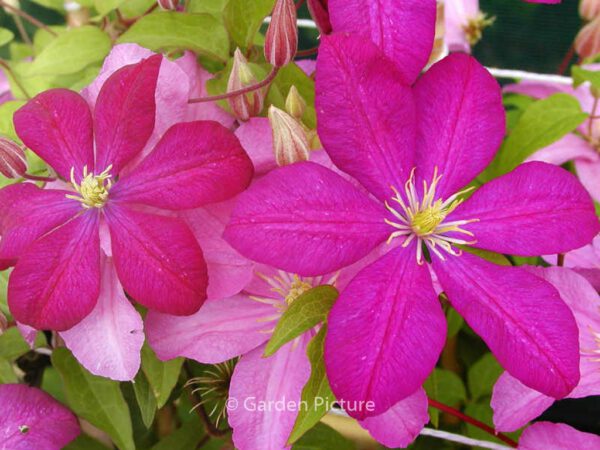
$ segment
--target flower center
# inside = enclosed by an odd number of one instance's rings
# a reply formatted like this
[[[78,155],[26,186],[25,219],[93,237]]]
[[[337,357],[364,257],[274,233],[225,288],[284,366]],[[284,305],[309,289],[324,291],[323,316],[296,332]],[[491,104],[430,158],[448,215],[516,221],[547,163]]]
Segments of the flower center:
[[[289,287],[289,291],[285,297],[285,302],[288,306],[292,304],[296,299],[309,290],[313,288],[312,284],[311,284],[301,279],[298,275],[294,275],[293,280]]]
[[[422,243],[444,261],[445,258],[440,249],[449,254],[456,256],[460,255],[460,251],[455,249],[453,245],[473,244],[477,241],[468,241],[447,235],[450,233],[458,233],[473,237],[472,233],[461,228],[463,225],[477,221],[479,219],[463,220],[446,222],[446,218],[464,201],[459,197],[474,188],[469,188],[455,194],[445,200],[436,198],[436,189],[442,177],[436,167],[430,185],[424,180],[422,199],[420,199],[415,185],[414,168],[405,186],[404,197],[394,186],[390,187],[395,195],[390,200],[400,206],[399,208],[386,201],[385,206],[399,222],[392,220],[384,219],[386,223],[396,230],[388,238],[388,244],[397,237],[405,237],[402,247],[407,247],[413,240],[417,239],[417,260],[418,264],[423,264]]]
[[[71,183],[78,195],[66,195],[67,198],[78,200],[85,209],[98,208],[102,208],[108,199],[109,191],[112,185],[110,170],[112,169],[112,165],[104,170],[101,174],[97,175],[92,173],[88,173],[87,166],[84,166],[83,173],[83,179],[78,184],[74,175],[74,168],[71,169]]]
[[[484,29],[492,25],[495,21],[495,17],[490,17],[485,14],[480,12],[477,16],[468,18],[466,25],[463,25],[463,29],[465,33],[470,45],[473,46],[481,40]]]

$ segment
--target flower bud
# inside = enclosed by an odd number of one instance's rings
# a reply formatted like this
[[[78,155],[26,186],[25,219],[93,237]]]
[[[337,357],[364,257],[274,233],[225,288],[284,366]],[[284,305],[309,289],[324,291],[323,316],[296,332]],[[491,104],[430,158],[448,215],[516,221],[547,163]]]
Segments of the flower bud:
[[[281,67],[287,64],[293,60],[297,52],[298,43],[297,20],[297,16],[295,4],[293,0],[277,0],[275,5],[267,32],[264,50],[266,60],[275,67]]]
[[[285,106],[286,111],[296,120],[301,121],[307,106],[305,101],[299,93],[296,87],[292,85],[292,86],[286,99]]]
[[[239,120],[246,121],[253,116],[259,115],[263,108],[264,97],[264,93],[262,89],[257,89],[247,93],[228,98],[229,104],[234,114]],[[232,70],[229,78],[227,90],[228,93],[236,91],[257,83],[257,79],[252,72],[250,67],[246,59],[238,47],[234,54]]]
[[[574,44],[576,52],[584,59],[590,58],[600,53],[600,16],[591,22],[581,29],[575,40],[575,44]]]
[[[179,0],[158,0],[158,3],[157,1],[159,7],[164,10],[173,11],[177,10],[177,8],[179,4]]]
[[[591,21],[600,15],[600,0],[581,0],[579,8],[579,12],[581,17],[586,20]]]
[[[0,173],[6,177],[12,179],[19,178],[23,176],[27,170],[27,162],[25,154],[22,148],[14,142],[9,139],[4,137],[0,137]]]
[[[307,4],[309,11],[319,30],[322,35],[328,34],[332,32],[332,27],[329,16],[328,7],[328,0],[307,0]]]
[[[279,166],[287,165],[301,161],[305,161],[309,159],[309,144],[306,133],[301,124],[297,122],[294,118],[281,109],[271,106],[268,113],[269,120],[273,131],[273,143],[276,161]]]

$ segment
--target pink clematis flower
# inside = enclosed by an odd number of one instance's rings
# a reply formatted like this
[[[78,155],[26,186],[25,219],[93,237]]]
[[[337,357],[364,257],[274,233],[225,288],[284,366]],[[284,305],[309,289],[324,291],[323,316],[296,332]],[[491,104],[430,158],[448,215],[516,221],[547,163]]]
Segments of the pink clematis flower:
[[[579,275],[566,268],[553,267],[551,268],[533,268],[527,269],[532,273],[537,275],[554,285],[560,293],[562,298],[572,310],[579,328],[579,345],[581,357],[580,364],[581,379],[573,391],[569,394],[567,398],[581,398],[593,395],[600,395],[600,298],[598,294],[589,283]],[[498,380],[494,388],[491,405],[494,411],[494,423],[499,431],[515,431],[540,415],[553,404],[555,399],[525,386],[511,375],[504,373]]]
[[[600,235],[597,235],[591,244],[569,252],[564,255],[564,266],[583,276],[594,288],[596,291],[600,291]],[[557,255],[548,255],[543,257],[547,262],[553,265],[557,265]]]
[[[479,0],[445,0],[444,5],[445,29],[444,39],[449,51],[458,51],[470,53],[472,48],[482,37],[483,30],[494,22],[494,19],[487,16],[479,9]]]
[[[13,450],[59,450],[63,448],[80,434],[79,423],[73,413],[46,393],[36,388],[18,384],[5,384],[0,386],[0,449]]]
[[[15,129],[25,144],[53,167],[57,174],[71,183],[70,189],[39,189],[30,183],[12,186],[1,192],[12,200],[2,207],[6,218],[1,225],[0,261],[17,261],[9,281],[8,302],[17,321],[38,329],[67,330],[83,320],[95,308],[103,288],[119,290],[110,271],[113,264],[120,283],[129,295],[148,308],[177,315],[192,314],[198,310],[206,297],[207,269],[201,250],[187,226],[181,221],[158,210],[174,211],[192,208],[231,197],[247,187],[252,175],[252,165],[234,135],[220,124],[200,121],[177,124],[165,131],[149,154],[134,168],[125,169],[144,149],[155,130],[155,93],[163,58],[156,54],[136,64],[124,67],[107,78],[99,92],[92,112],[86,101],[76,93],[61,89],[50,90],[35,97],[15,114]],[[109,274],[101,277],[102,253],[113,260],[104,265]]]
[[[547,422],[538,422],[527,428],[523,433],[519,441],[518,450],[580,450],[584,449],[589,450],[600,450],[600,437],[594,434],[579,431],[565,424],[558,424]]]
[[[545,148],[538,151],[529,157],[529,161],[543,161],[559,165],[563,164],[568,161],[574,161],[576,171],[580,180],[596,201],[600,202],[600,164],[600,121],[596,119],[588,119],[574,132]],[[557,93],[565,93],[573,96],[579,100],[582,110],[592,115],[596,114],[600,111],[594,111],[594,98],[587,83],[574,89],[573,87],[551,83],[525,81],[520,83],[506,86],[503,91],[530,96],[537,99],[541,99]],[[592,71],[598,69],[599,65],[590,65],[585,68]]]
[[[224,236],[235,248],[250,259],[307,277],[332,272],[359,260],[383,242],[389,243],[389,252],[362,270],[345,288],[330,314],[325,355],[328,376],[337,399],[355,402],[375,401],[375,411],[350,412],[358,419],[381,414],[418,390],[435,365],[445,341],[446,324],[425,260],[430,257],[432,268],[452,304],[485,341],[504,367],[524,384],[557,398],[566,396],[579,382],[577,328],[572,314],[552,285],[521,268],[497,266],[461,250],[466,245],[497,252],[520,255],[537,255],[567,251],[589,243],[600,227],[590,198],[574,176],[557,167],[542,163],[528,163],[478,189],[467,201],[463,199],[464,189],[491,161],[504,136],[505,125],[500,88],[491,75],[469,55],[455,53],[433,66],[412,88],[406,85],[406,72],[399,72],[395,64],[361,36],[337,35],[322,39],[317,66],[317,102],[319,137],[336,166],[359,181],[370,195],[330,170],[309,162],[299,163],[272,171],[240,196]],[[406,70],[404,59],[394,61]]]

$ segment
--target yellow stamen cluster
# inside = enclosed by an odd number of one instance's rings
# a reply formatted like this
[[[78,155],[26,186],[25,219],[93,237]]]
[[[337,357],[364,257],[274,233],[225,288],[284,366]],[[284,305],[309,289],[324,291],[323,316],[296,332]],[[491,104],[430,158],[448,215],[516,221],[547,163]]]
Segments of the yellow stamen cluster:
[[[476,16],[468,19],[467,24],[463,25],[463,29],[465,33],[470,45],[473,46],[481,40],[484,29],[492,25],[495,21],[495,17],[491,17],[481,12]]]
[[[65,197],[81,202],[82,206],[87,209],[103,207],[107,200],[112,183],[111,179],[112,175],[110,173],[112,165],[104,170],[101,174],[97,175],[88,172],[87,166],[84,166],[83,177],[80,183],[77,183],[74,172],[74,168],[71,169],[71,183],[78,195],[68,195]]]
[[[384,219],[386,223],[396,229],[389,237],[387,243],[398,237],[405,237],[402,247],[407,247],[413,240],[417,239],[417,260],[418,264],[423,264],[422,246],[423,242],[434,253],[444,261],[444,256],[439,249],[443,249],[446,253],[456,256],[460,255],[460,251],[455,249],[452,245],[474,244],[475,240],[468,241],[445,235],[451,231],[473,237],[472,233],[461,228],[463,225],[477,221],[477,219],[445,222],[446,217],[452,213],[464,200],[459,197],[474,188],[469,188],[459,192],[444,200],[436,198],[436,189],[443,175],[438,175],[438,170],[436,166],[430,186],[425,180],[423,184],[423,197],[420,201],[415,184],[415,172],[414,168],[405,186],[404,196],[394,186],[390,187],[394,193],[392,201],[400,206],[399,210],[386,201],[385,206],[399,222]]]

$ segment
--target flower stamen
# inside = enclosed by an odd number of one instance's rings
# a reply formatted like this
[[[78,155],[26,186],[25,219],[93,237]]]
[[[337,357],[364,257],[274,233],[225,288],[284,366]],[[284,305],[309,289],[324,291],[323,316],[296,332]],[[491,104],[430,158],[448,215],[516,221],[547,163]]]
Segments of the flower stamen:
[[[74,168],[71,168],[70,177],[72,185],[78,195],[66,195],[66,197],[81,202],[82,206],[87,209],[103,207],[108,198],[109,191],[112,186],[111,173],[112,165],[110,165],[101,174],[97,175],[88,172],[87,165],[83,169],[83,177],[80,183],[77,183],[74,172]]]

